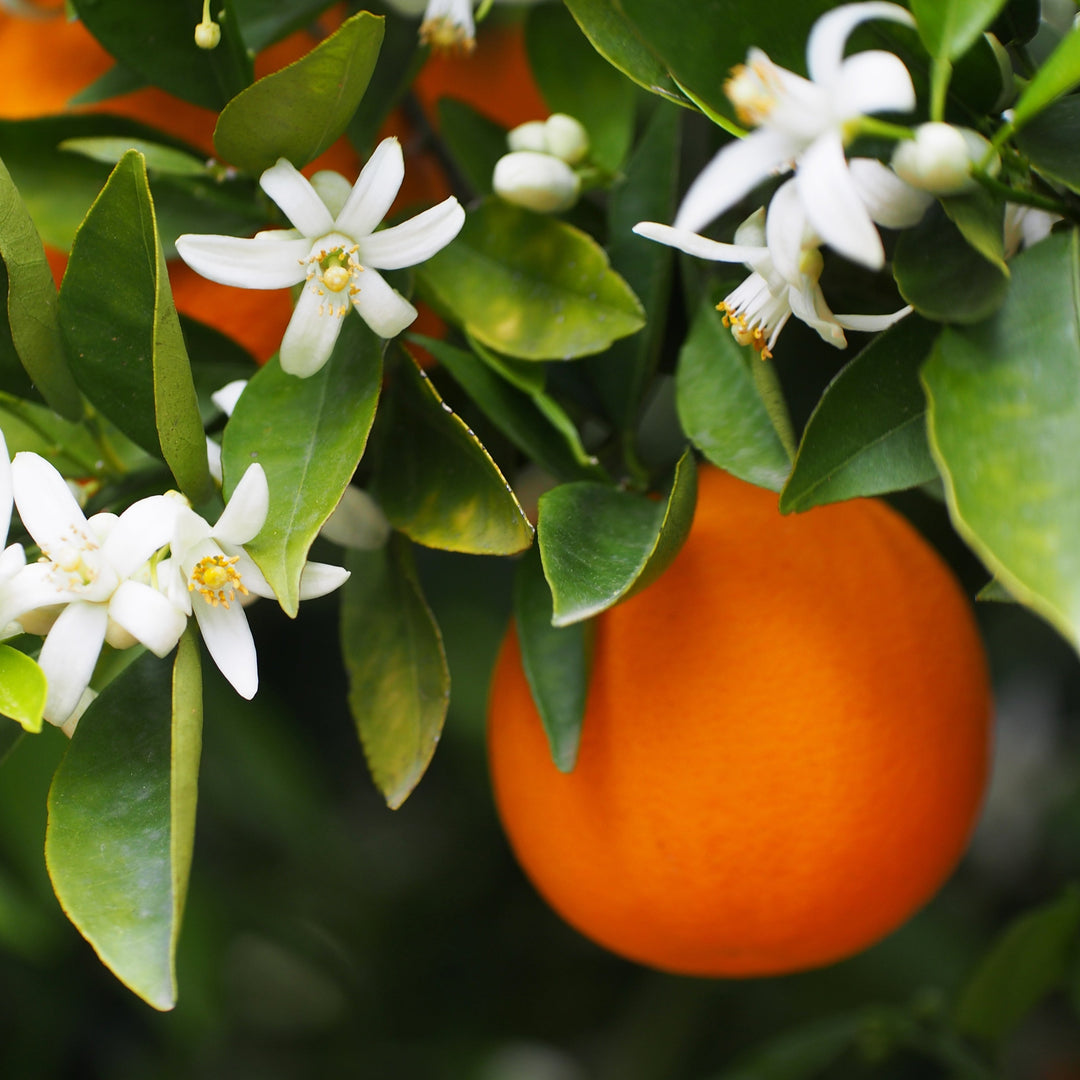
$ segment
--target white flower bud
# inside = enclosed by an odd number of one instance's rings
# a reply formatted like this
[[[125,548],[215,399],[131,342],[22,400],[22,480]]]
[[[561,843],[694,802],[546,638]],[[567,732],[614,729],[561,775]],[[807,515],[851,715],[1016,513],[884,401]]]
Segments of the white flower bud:
[[[508,202],[542,213],[556,213],[570,208],[577,200],[580,189],[580,179],[566,162],[550,154],[527,151],[516,151],[502,157],[497,163],[494,171],[493,186],[496,193]]]
[[[938,122],[931,122],[918,126],[914,139],[900,142],[895,149],[892,159],[892,167],[900,178],[913,186],[937,195],[951,195],[960,194],[973,189],[977,183],[971,175],[971,167],[981,162],[990,148],[990,143],[975,131]],[[992,174],[999,168],[1000,162],[994,158],[988,171]]]
[[[194,34],[195,43],[200,49],[211,50],[217,47],[221,38],[221,30],[218,23],[211,21],[205,21],[197,24]]]
[[[575,165],[587,155],[589,148],[589,139],[587,131],[579,121],[566,114],[557,113],[550,116],[544,125],[548,151],[571,165]]]
[[[532,151],[544,153],[549,152],[545,121],[531,121],[522,124],[510,131],[507,136],[507,143],[511,151]]]

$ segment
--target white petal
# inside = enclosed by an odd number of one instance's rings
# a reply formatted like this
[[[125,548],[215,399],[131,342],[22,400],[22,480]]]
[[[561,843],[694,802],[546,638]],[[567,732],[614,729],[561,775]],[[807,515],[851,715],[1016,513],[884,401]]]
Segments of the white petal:
[[[14,496],[24,526],[42,549],[53,547],[66,540],[70,544],[73,534],[85,534],[87,529],[86,518],[60,473],[45,459],[32,452],[19,452],[10,466]]]
[[[299,592],[300,600],[308,600],[328,594],[341,586],[350,577],[350,571],[336,565],[313,562],[307,562],[303,568],[300,581]]]
[[[870,2],[845,4],[823,15],[815,22],[809,37],[807,48],[807,68],[811,79],[817,82],[830,82],[836,77],[840,69],[847,40],[854,28],[862,22],[872,19],[884,19],[912,26],[916,25],[910,13],[898,5],[880,0],[870,0]]]
[[[874,50],[855,54],[844,61],[838,80],[832,91],[832,101],[840,118],[878,112],[909,112],[915,108],[916,99],[911,77],[902,61],[892,53]]]
[[[167,655],[176,645],[187,623],[187,615],[178,610],[162,593],[148,585],[130,580],[122,583],[113,595],[108,606],[108,616],[159,657]]]
[[[873,269],[879,269],[884,263],[884,248],[869,215],[859,199],[855,185],[848,171],[839,131],[831,131],[818,138],[804,153],[795,179],[809,223],[822,240],[843,256]]]
[[[202,235],[184,234],[176,240],[177,251],[183,260],[200,275],[217,283],[244,288],[269,289],[289,287],[304,279],[306,271],[303,261],[310,255],[311,244],[308,239],[281,241],[264,238],[247,239],[209,234]]]
[[[857,331],[870,332],[875,332],[886,329],[910,314],[914,309],[909,305],[893,313],[878,315],[866,315],[852,314],[835,316],[836,321],[845,328]]]
[[[802,254],[807,247],[817,247],[816,238],[808,226],[806,214],[795,180],[789,180],[778,188],[770,202],[766,218],[766,233],[768,252],[776,271],[789,283],[796,281],[800,278]]]
[[[223,482],[222,463],[222,449],[220,445],[207,436],[206,442],[208,465],[209,472],[219,487]]]
[[[287,216],[292,223],[304,236],[312,238],[317,237],[331,230],[333,226],[333,216],[320,198],[312,184],[287,159],[279,158],[276,164],[263,172],[259,182],[262,188]]]
[[[401,186],[404,176],[404,162],[400,144],[396,138],[390,137],[380,142],[363,168],[345,205],[333,223],[336,229],[357,240],[372,233],[385,217]]]
[[[789,288],[788,299],[795,317],[802,321],[816,331],[823,340],[839,349],[846,348],[847,343],[844,333],[827,305],[820,287],[806,278],[800,288]]]
[[[48,686],[44,717],[52,724],[62,724],[74,710],[88,685],[105,639],[108,618],[106,605],[77,602],[67,605],[50,629],[40,652],[38,662],[46,677]]]
[[[206,648],[221,672],[239,694],[246,699],[251,699],[256,693],[258,686],[257,657],[254,643],[243,608],[238,602],[227,607],[211,605],[201,598],[196,598],[193,604],[194,613]]]
[[[276,595],[259,568],[243,548],[227,544],[222,547],[226,555],[236,558],[235,568],[244,586],[253,597],[276,599]]]
[[[748,263],[750,259],[758,257],[765,252],[765,247],[723,243],[703,237],[687,229],[668,226],[652,222],[640,222],[632,228],[635,234],[673,247],[687,254],[700,258],[715,261],[739,263]]]
[[[780,167],[787,165],[802,148],[802,144],[794,141],[784,134],[761,127],[740,140],[724,146],[692,183],[677,213],[674,224],[676,228],[697,232],[720,215]]]
[[[211,394],[211,400],[227,417],[231,416],[239,399],[247,385],[248,379],[239,379],[229,382]]]
[[[429,258],[451,242],[457,235],[465,221],[465,211],[452,195],[439,204],[404,222],[359,240],[358,260],[364,265],[380,269],[395,269],[412,266]]]
[[[391,338],[397,335],[415,320],[418,313],[414,306],[389,285],[375,269],[368,268],[359,277],[360,290],[352,297],[354,307],[371,329],[382,338]]]
[[[233,491],[223,512],[212,530],[213,539],[227,543],[238,545],[246,544],[257,535],[265,523],[269,504],[268,482],[262,465],[256,462],[249,465]]]
[[[103,554],[121,579],[132,575],[147,561],[154,552],[168,543],[174,532],[178,515],[187,508],[179,499],[163,495],[157,495],[142,499],[131,505],[116,521],[103,545]]]
[[[905,182],[879,160],[867,158],[853,158],[848,165],[849,172],[860,199],[874,221],[887,228],[896,229],[908,228],[919,222],[933,198],[928,192],[922,191]]]
[[[279,361],[284,372],[301,377],[308,377],[321,369],[329,358],[341,328],[342,317],[336,314],[336,305],[328,304],[328,298],[313,279],[301,293],[283,337],[279,352]]]
[[[51,563],[35,562],[21,568],[0,588],[0,628],[13,620],[20,620],[29,612],[59,604],[65,604],[78,598],[78,594],[66,589],[58,588]]]
[[[4,548],[0,554],[0,584],[5,582],[26,565],[25,553],[21,544],[15,543]]]
[[[342,174],[332,170],[323,170],[314,174],[311,178],[312,186],[332,216],[336,218],[343,208],[352,189],[352,184]]]
[[[187,560],[192,549],[206,543],[211,537],[212,527],[204,518],[189,507],[182,507],[177,516],[170,544],[171,557],[179,563]]]

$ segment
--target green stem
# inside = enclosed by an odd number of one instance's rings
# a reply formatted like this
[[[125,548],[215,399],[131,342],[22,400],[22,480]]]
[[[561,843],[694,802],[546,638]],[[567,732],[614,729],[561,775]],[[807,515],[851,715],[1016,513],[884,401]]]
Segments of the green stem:
[[[934,61],[932,74],[930,116],[932,121],[944,122],[946,97],[952,71],[952,65],[947,59],[938,57]]]
[[[855,137],[863,135],[884,138],[896,141],[914,140],[915,134],[913,130],[904,126],[888,122],[869,116],[860,116],[847,122],[844,126],[845,142],[851,142]]]
[[[972,177],[985,189],[1007,201],[1028,206],[1047,211],[1072,220],[1080,220],[1063,202],[1031,192],[1012,188],[990,176],[980,169],[972,169]]]

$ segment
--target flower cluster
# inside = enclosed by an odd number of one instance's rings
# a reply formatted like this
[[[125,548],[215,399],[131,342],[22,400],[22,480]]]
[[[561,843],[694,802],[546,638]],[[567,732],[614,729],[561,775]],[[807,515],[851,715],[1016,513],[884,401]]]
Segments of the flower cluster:
[[[510,151],[496,162],[492,182],[495,193],[508,202],[542,213],[557,213],[569,209],[577,202],[581,189],[581,175],[575,168],[588,156],[589,140],[586,130],[578,120],[566,114],[552,114],[546,121],[531,121],[518,126],[508,133],[507,142]]]
[[[6,445],[0,434],[0,524],[6,537],[14,503],[23,525],[40,550],[40,558],[28,564],[21,544],[9,545],[0,556],[0,623],[6,637],[21,631],[45,637],[38,659],[49,686],[43,717],[54,725],[71,727],[77,719],[104,643],[121,650],[139,643],[160,657],[174,649],[193,615],[208,651],[226,678],[243,697],[252,698],[258,687],[256,653],[242,605],[247,597],[275,595],[244,547],[263,529],[269,504],[268,484],[261,464],[249,466],[217,522],[211,525],[176,492],[142,498],[118,515],[103,511],[87,518],[64,478],[48,461],[33,452],[21,452],[9,463]],[[349,572],[335,566],[308,562],[301,577],[301,599],[323,595],[343,584]]]

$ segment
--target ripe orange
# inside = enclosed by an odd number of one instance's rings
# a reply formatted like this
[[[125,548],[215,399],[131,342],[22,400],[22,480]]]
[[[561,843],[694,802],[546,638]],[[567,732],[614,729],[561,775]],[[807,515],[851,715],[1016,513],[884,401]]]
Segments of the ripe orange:
[[[564,775],[553,766],[512,634],[497,662],[490,704],[489,751],[497,808],[516,855],[539,891],[575,928],[618,954],[670,972],[717,976],[764,975],[821,966],[867,947],[897,927],[930,897],[954,867],[972,829],[986,779],[991,705],[984,652],[968,605],[947,566],[907,522],[879,500],[854,500],[782,518],[774,495],[705,466],[690,539],[660,581],[597,619],[593,668],[577,767]]]

